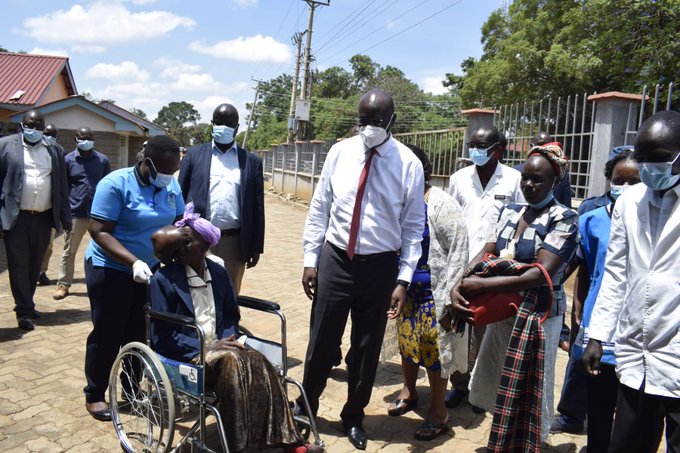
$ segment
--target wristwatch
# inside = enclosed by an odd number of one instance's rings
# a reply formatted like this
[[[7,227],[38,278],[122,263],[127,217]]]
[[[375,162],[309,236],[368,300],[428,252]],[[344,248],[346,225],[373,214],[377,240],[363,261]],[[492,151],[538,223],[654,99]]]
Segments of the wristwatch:
[[[410,285],[410,282],[403,280],[399,279],[398,281],[397,279],[397,284],[404,287],[407,291]]]

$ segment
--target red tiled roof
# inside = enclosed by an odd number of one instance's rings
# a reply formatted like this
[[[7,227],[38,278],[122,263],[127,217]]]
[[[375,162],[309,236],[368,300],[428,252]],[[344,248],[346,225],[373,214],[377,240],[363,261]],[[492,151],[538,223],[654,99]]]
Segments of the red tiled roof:
[[[68,63],[67,57],[9,53],[1,52],[0,57],[0,104],[13,104],[18,106],[27,105],[35,105],[41,98],[56,76],[63,74],[69,94],[76,94],[75,87]],[[10,100],[18,90],[26,92],[18,100]]]

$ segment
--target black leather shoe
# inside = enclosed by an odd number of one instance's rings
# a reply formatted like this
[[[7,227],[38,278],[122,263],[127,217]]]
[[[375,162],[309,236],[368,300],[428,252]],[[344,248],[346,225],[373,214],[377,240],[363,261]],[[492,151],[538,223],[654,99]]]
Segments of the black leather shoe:
[[[33,310],[29,315],[31,319],[39,319],[42,317],[42,313],[38,312],[37,310]]]
[[[454,408],[459,406],[467,396],[469,392],[465,390],[454,389],[446,393],[445,400],[445,406],[448,408]]]
[[[48,286],[52,284],[51,280],[48,278],[45,272],[42,272],[39,274],[38,283],[41,286]]]
[[[105,409],[97,411],[91,410],[91,405],[95,404],[97,403],[86,403],[86,409],[91,416],[97,420],[102,421],[112,421],[111,412],[108,404]]]
[[[34,324],[30,318],[26,317],[27,318],[18,318],[18,328],[25,331],[33,331],[35,328]]]
[[[348,429],[347,434],[348,439],[353,446],[357,449],[361,450],[365,450],[367,445],[367,437],[365,432],[362,427],[352,427]]]

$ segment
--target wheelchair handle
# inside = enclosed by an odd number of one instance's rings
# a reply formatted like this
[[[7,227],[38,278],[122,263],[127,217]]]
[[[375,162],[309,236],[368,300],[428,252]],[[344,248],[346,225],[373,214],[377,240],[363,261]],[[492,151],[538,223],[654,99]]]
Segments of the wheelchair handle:
[[[275,312],[280,310],[280,305],[276,303],[248,296],[239,296],[237,299],[237,303],[239,306],[262,311],[271,312]]]
[[[159,319],[174,323],[180,324],[191,327],[195,327],[196,325],[195,319],[193,318],[181,315],[157,311],[147,307],[147,313],[150,317]]]

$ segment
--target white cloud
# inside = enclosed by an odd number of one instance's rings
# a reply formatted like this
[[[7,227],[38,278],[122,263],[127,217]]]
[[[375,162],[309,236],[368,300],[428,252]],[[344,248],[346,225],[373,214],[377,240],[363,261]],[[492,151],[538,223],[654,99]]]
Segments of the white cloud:
[[[166,57],[162,57],[153,62],[154,66],[161,68],[161,76],[165,78],[177,78],[180,74],[189,73],[195,73],[201,70],[202,66],[184,63],[179,60]]]
[[[420,85],[425,92],[428,92],[436,95],[440,94],[444,94],[448,92],[448,89],[442,85],[443,77],[439,77],[433,76],[435,77],[427,77],[423,79]]]
[[[257,5],[259,0],[234,0],[237,6],[244,8],[247,7],[255,6]]]
[[[211,74],[207,73],[182,73],[178,75],[176,80],[171,84],[170,88],[174,91],[191,91],[195,92],[202,91],[212,91],[220,89],[220,84],[215,80]]]
[[[88,69],[85,74],[87,78],[91,79],[95,78],[102,79],[112,79],[118,81],[145,81],[149,79],[150,75],[148,71],[140,69],[136,63],[131,61],[124,61],[120,64],[116,64],[99,63]]]
[[[115,2],[96,1],[86,6],[75,5],[68,10],[59,10],[39,16],[26,19],[23,23],[23,33],[41,42],[71,45],[74,52],[103,52],[107,46],[136,41],[143,41],[159,37],[179,27],[191,29],[197,24],[193,19],[165,11],[130,12],[123,4]]]
[[[35,47],[30,51],[28,52],[29,54],[42,55],[60,56],[64,57],[68,57],[68,54],[66,50],[60,48],[54,49],[48,49],[39,47]]]
[[[155,3],[159,0],[130,0],[131,2],[132,3],[136,5],[142,5]]]
[[[212,45],[206,45],[201,41],[192,42],[189,46],[190,49],[196,52],[210,55],[216,58],[222,58],[248,62],[288,63],[291,59],[291,51],[289,46],[283,43],[277,41],[272,37],[258,34],[250,37],[241,37],[231,40],[220,41]]]

